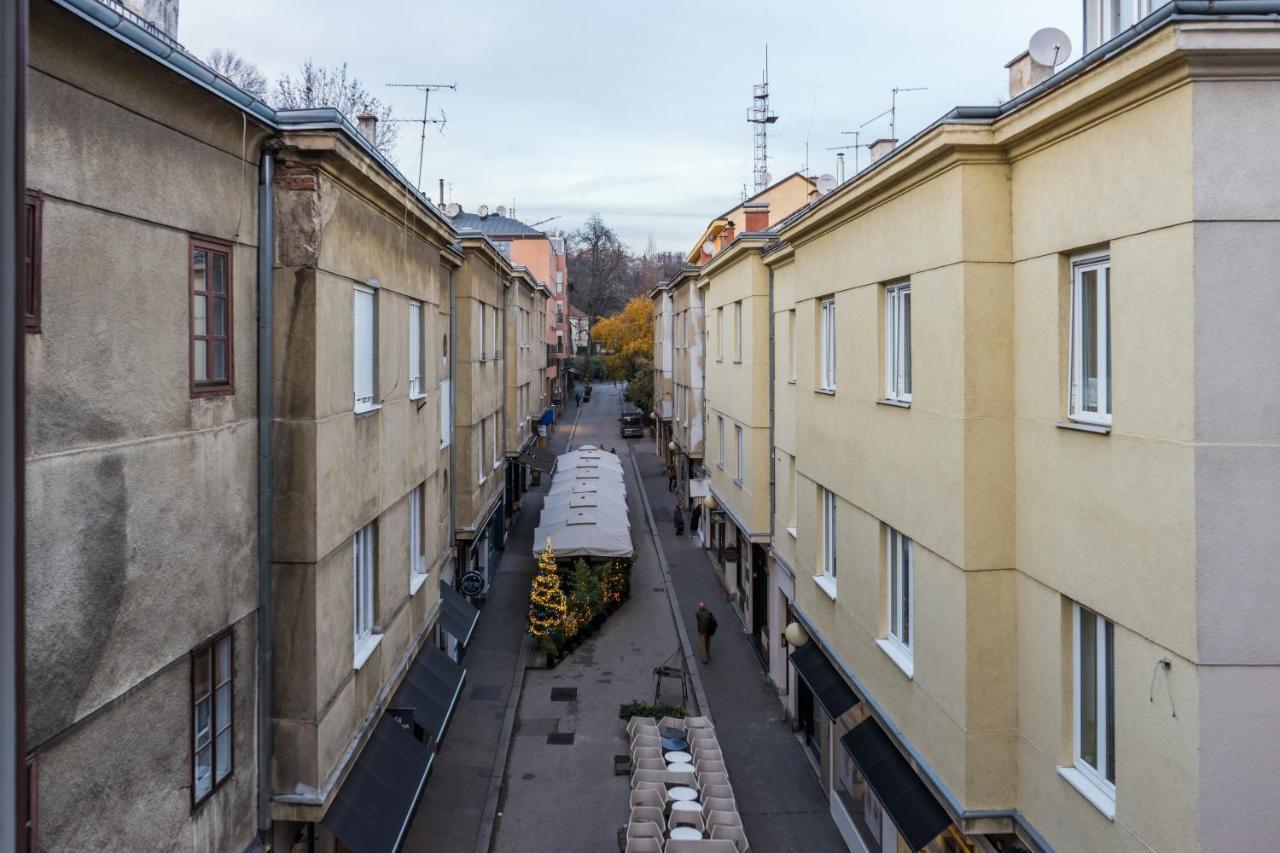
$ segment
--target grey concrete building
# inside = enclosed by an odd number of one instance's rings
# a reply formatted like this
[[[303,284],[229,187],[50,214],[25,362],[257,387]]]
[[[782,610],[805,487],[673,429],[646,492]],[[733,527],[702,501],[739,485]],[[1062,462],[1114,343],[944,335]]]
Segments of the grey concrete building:
[[[54,2],[31,3],[28,144],[36,302],[27,337],[28,756],[35,766],[38,846],[41,850],[171,849],[242,850],[256,837],[258,664],[257,660],[256,361],[257,160],[268,127]]]
[[[517,267],[507,294],[506,350],[508,357],[504,359],[505,389],[504,414],[504,454],[507,460],[504,509],[507,529],[531,481],[531,468],[536,464],[544,468],[546,464],[529,453],[538,437],[543,379],[546,370],[545,323],[539,325],[539,310],[550,296],[550,291],[524,267]]]

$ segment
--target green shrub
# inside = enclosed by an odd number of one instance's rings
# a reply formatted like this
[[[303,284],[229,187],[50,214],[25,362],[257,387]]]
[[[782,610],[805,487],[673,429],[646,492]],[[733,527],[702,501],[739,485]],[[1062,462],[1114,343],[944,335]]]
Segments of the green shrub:
[[[620,706],[619,718],[623,720],[629,720],[633,717],[650,717],[657,719],[668,717],[682,718],[688,715],[683,706],[672,705],[664,703],[652,703],[638,700]]]

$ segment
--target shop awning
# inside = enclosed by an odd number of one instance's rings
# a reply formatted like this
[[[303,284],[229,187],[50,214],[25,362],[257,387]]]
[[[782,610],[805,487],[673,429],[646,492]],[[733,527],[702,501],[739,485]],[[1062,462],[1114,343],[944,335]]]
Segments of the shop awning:
[[[556,463],[556,456],[545,449],[533,447],[520,454],[517,461],[530,467],[546,473],[552,473]]]
[[[440,585],[441,593],[441,603],[440,622],[448,633],[464,647],[468,644],[479,618],[479,611],[467,601],[464,596],[442,581]]]
[[[832,719],[837,718],[860,701],[814,642],[810,642],[790,654],[790,659],[805,682],[824,707]]]
[[[450,719],[460,697],[466,670],[433,645],[423,648],[412,663],[392,702],[392,706],[412,709],[415,722],[423,728],[435,743],[442,741]]]
[[[353,853],[395,853],[403,843],[434,759],[434,746],[428,746],[417,740],[408,728],[391,715],[384,713],[321,823]]]
[[[843,736],[842,743],[859,767],[865,779],[912,850],[920,850],[953,822],[950,817],[874,719],[867,719]]]

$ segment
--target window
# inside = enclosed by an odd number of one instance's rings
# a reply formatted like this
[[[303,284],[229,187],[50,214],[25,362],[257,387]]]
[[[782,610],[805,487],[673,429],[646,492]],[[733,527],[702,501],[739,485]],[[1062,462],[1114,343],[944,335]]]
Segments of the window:
[[[1091,255],[1074,259],[1073,266],[1071,311],[1069,416],[1073,420],[1109,425],[1112,419],[1110,377],[1109,257],[1105,255]]]
[[[479,360],[486,361],[486,352],[485,348],[486,338],[486,323],[487,307],[482,303],[477,302],[478,329],[477,344]]]
[[[409,308],[409,395],[412,400],[425,396],[423,352],[422,327],[423,307],[421,303],[411,302]]]
[[[834,296],[821,300],[820,317],[820,337],[819,386],[821,390],[834,391],[836,387],[836,320]]]
[[[442,366],[447,370],[449,355],[449,344],[448,335],[447,332],[442,335]]]
[[[484,483],[488,469],[485,458],[487,445],[487,418],[482,418],[479,423],[479,431],[477,445],[477,466],[478,483]]]
[[[887,597],[886,640],[882,645],[894,660],[911,676],[911,667],[914,625],[913,572],[913,545],[912,540],[893,528],[887,528],[886,583]]]
[[[787,530],[794,538],[797,534],[797,505],[796,482],[796,465],[795,456],[787,454],[786,481],[789,496],[787,522]]]
[[[820,532],[821,550],[819,554],[821,575],[818,579],[821,586],[833,599],[836,593],[838,531],[837,498],[834,493],[819,487],[820,512]]]
[[[493,355],[495,359],[501,358],[501,345],[500,340],[502,327],[502,323],[499,308],[495,306],[493,309]]]
[[[723,470],[725,461],[725,421],[723,416],[719,415],[717,417],[718,437],[719,467]]]
[[[735,360],[741,362],[743,359],[743,305],[741,301],[736,301],[734,305],[735,343]]]
[[[1086,8],[1086,52],[1126,30],[1150,13],[1152,5],[1151,0],[1088,0]]]
[[[381,635],[373,635],[375,609],[374,605],[375,587],[374,583],[375,561],[375,524],[371,523],[355,533],[353,544],[353,563],[354,664],[356,670],[361,667],[376,646]]]
[[[740,484],[744,479],[744,436],[742,426],[734,425],[737,457],[736,479]]]
[[[23,287],[23,316],[25,329],[30,332],[40,332],[41,300],[41,269],[43,196],[37,192],[27,191],[25,197],[25,231]]]
[[[911,289],[909,283],[886,287],[885,364],[886,371],[885,394],[887,399],[910,403],[912,394],[911,377]]]
[[[562,271],[557,271],[555,275],[556,293],[563,293],[564,275]]]
[[[500,465],[499,448],[499,432],[500,432],[497,415],[493,415],[494,422],[492,428],[490,429],[492,463],[494,470]]]
[[[233,764],[232,636],[229,631],[191,653],[192,757],[192,807],[204,802],[231,775]]]
[[[556,331],[556,344],[557,352],[562,353],[564,350],[563,331]]]
[[[354,364],[354,409],[356,413],[366,412],[377,408],[375,400],[375,355],[376,351],[375,292],[367,287],[354,287],[353,291],[354,303],[353,342]]]
[[[1114,623],[1077,604],[1073,604],[1073,761],[1074,769],[1102,794],[1103,804],[1114,810],[1115,782]]]
[[[556,323],[561,326],[564,322],[564,303],[561,299],[556,302]]]
[[[427,571],[425,547],[423,532],[423,509],[425,490],[424,485],[419,485],[409,493],[409,543],[410,589],[412,595],[426,578]]]
[[[190,353],[191,375],[191,392],[193,396],[233,393],[232,369],[231,308],[231,247],[227,244],[193,238],[190,242],[190,259],[189,270],[191,305],[191,349]]]
[[[451,381],[446,379],[440,382],[440,425],[441,447],[446,447],[451,443],[452,425]]]
[[[787,312],[788,316],[788,327],[789,345],[790,349],[789,356],[790,361],[789,368],[789,378],[793,383],[797,380],[798,345],[797,334],[797,330],[796,311],[793,309]]]

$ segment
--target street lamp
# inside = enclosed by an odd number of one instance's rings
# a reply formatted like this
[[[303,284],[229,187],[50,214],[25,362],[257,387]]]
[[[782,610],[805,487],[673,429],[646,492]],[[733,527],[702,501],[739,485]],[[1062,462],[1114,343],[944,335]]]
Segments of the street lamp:
[[[668,445],[668,449],[673,452],[675,452],[678,446],[674,440],[671,440]]]
[[[791,622],[784,630],[784,637],[789,644],[796,648],[800,648],[808,643],[810,638],[804,628],[797,622]]]
[[[715,510],[718,506],[718,501],[714,495],[708,494],[703,499],[704,507],[709,511]]]

